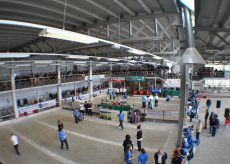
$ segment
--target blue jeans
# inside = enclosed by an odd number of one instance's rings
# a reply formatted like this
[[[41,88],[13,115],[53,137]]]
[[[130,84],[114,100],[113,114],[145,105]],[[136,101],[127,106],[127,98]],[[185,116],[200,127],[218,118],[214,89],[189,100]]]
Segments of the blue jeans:
[[[123,124],[123,119],[122,121],[120,120],[118,121],[120,122],[119,127],[122,127],[120,128],[124,129]]]

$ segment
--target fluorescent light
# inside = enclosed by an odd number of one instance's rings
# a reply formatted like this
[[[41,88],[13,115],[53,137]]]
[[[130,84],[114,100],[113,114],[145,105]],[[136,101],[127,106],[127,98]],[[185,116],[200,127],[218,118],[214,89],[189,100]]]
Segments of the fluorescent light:
[[[11,25],[22,26],[36,28],[43,29],[48,27],[46,26],[45,26],[37,24],[30,23],[17,21],[7,20],[0,20],[0,24]]]
[[[112,58],[107,58],[107,60],[117,62],[115,61],[120,61],[120,59]]]
[[[116,44],[116,43],[112,45],[112,48],[116,49],[120,49],[121,47],[121,45],[120,44]]]
[[[30,54],[24,53],[0,53],[0,58],[23,58],[30,57]]]
[[[51,61],[45,60],[41,60],[39,61],[34,61],[35,64],[51,64],[53,62]]]
[[[162,59],[162,58],[158,56],[154,56],[155,59]]]
[[[54,28],[48,28],[43,30],[42,30],[39,35],[39,36],[53,38],[64,40],[78,42],[88,44],[94,43],[98,43],[99,39],[98,39],[94,37],[93,37],[78,33],[65,30]]]
[[[139,55],[143,55],[147,53],[146,52],[139,50],[135,49],[131,48],[133,49],[129,49],[128,52]]]
[[[65,58],[78,59],[89,59],[89,56],[85,56],[77,55],[69,55]]]
[[[74,61],[75,64],[85,64],[87,62],[81,61]]]
[[[15,67],[27,67],[32,65],[30,64],[19,64],[15,65]]]

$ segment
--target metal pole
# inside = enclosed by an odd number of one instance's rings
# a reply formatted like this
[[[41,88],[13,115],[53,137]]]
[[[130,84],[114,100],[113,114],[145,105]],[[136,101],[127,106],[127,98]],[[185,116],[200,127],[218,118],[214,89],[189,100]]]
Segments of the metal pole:
[[[61,110],[62,108],[62,103],[61,105],[62,96],[61,81],[61,68],[60,61],[59,61],[57,66],[58,84],[57,88],[58,92],[57,96],[58,98],[58,105],[60,108]]]
[[[16,69],[12,68],[10,70],[11,83],[12,97],[12,103],[14,111],[15,117],[16,118],[20,117],[19,116],[19,112],[17,108],[17,101],[15,89],[16,88],[15,85],[15,70]]]
[[[181,79],[180,86],[180,109],[179,120],[178,131],[177,146],[180,146],[182,139],[183,127],[185,119],[185,117],[186,111],[185,113],[186,108],[185,107],[187,103],[188,97],[188,84],[186,84],[186,79],[188,79],[188,65],[184,64],[185,65],[181,65],[180,70],[181,74],[180,81]],[[191,19],[190,15],[190,11],[185,7],[184,8],[185,19],[186,25],[186,33],[187,43],[187,47],[193,47],[194,45],[194,41],[192,27]]]
[[[156,85],[157,85],[156,82],[156,74],[155,77],[155,88],[157,88]]]
[[[110,75],[109,88],[112,89],[113,88],[112,77],[112,65],[111,63],[110,71]]]
[[[132,38],[133,33],[132,32],[132,22],[130,20],[129,25],[129,38]]]
[[[89,75],[89,99],[92,99],[93,97],[93,81],[92,68],[92,62],[90,62]]]
[[[185,95],[186,93],[185,92],[186,88],[185,83],[186,83],[185,78],[186,74],[185,76],[185,69],[186,71],[185,65],[181,65],[180,70],[181,74],[180,85],[180,109],[179,120],[178,131],[177,146],[179,147],[181,143],[182,139],[182,135],[184,122],[185,106],[185,99],[186,101]]]

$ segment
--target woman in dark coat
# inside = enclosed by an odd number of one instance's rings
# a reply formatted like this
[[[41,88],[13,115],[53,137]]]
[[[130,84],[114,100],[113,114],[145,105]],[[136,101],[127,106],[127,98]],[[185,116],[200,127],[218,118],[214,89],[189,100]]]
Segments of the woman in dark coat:
[[[209,119],[210,131],[210,133],[211,135],[213,124],[214,119],[213,121],[214,118],[214,112],[211,112]]]
[[[160,148],[155,154],[154,156],[155,162],[155,164],[166,164],[167,154],[167,153],[163,151],[164,150]]]

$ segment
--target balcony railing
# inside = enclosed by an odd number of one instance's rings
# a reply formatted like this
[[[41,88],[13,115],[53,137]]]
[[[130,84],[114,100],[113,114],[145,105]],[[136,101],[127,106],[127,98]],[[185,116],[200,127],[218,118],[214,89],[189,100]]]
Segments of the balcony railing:
[[[0,90],[1,92],[11,90],[11,81],[0,81]]]
[[[72,75],[61,75],[61,82],[64,83],[78,81],[83,81],[85,77],[85,75],[81,74],[74,74]]]
[[[33,87],[41,86],[46,85],[57,84],[57,78],[55,77],[38,77],[40,78],[35,78],[23,79],[17,80],[15,81],[16,87],[16,89],[28,88]]]

